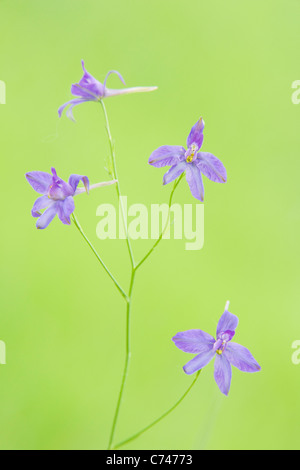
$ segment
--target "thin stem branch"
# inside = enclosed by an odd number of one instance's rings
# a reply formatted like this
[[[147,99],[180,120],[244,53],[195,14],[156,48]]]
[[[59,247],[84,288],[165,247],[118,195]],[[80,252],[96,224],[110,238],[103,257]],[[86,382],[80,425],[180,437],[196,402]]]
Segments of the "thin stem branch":
[[[121,195],[120,185],[118,180],[117,171],[115,152],[114,144],[111,133],[110,126],[106,109],[104,102],[100,100],[104,115],[106,125],[106,129],[108,137],[110,149],[112,163],[113,169],[113,174],[114,172],[113,178],[117,180],[116,185],[117,194],[120,208],[122,214],[122,218],[126,239],[126,241],[130,258],[132,268],[136,267],[135,266],[134,258],[128,233],[125,215],[124,207]]]
[[[183,173],[175,182],[169,198],[169,207],[167,220],[163,229],[160,234],[158,239],[156,241],[151,248],[142,259],[142,260],[137,263],[136,265],[136,269],[137,269],[142,265],[155,249],[162,239],[168,227],[170,219],[170,210],[174,193],[181,180],[183,176]]]
[[[140,436],[145,432],[154,426],[158,423],[173,411],[184,399],[188,394],[195,384],[200,374],[201,370],[199,371],[198,371],[194,380],[192,383],[176,403],[169,409],[158,418],[147,426],[141,430],[130,437],[122,441],[115,446],[114,445],[113,449],[117,449],[130,442],[134,440]]]
[[[133,289],[136,270],[132,268],[130,284],[128,298],[127,302],[126,317],[126,334],[125,357],[125,361],[122,378],[121,384],[120,388],[116,407],[112,426],[109,440],[108,449],[111,449],[114,437],[118,419],[121,405],[124,391],[128,373],[131,353],[130,348],[130,336],[131,314],[131,309],[132,293]]]
[[[122,296],[127,302],[128,300],[128,296],[119,284],[113,275],[109,270],[96,250],[84,232],[77,218],[73,212],[72,217],[74,224],[80,233],[91,249],[102,266],[113,282]]]
[[[105,105],[102,99],[100,102],[103,110],[106,125],[106,129],[108,137],[111,156],[111,160],[113,172],[113,177],[116,181],[116,188],[119,205],[121,211],[127,246],[131,264],[131,277],[128,295],[126,299],[127,303],[126,314],[126,331],[125,354],[125,362],[123,372],[122,379],[115,411],[112,426],[108,445],[108,449],[110,449],[112,445],[118,420],[121,405],[130,363],[130,332],[131,308],[132,294],[136,270],[135,269],[135,263],[127,227],[124,207],[119,183],[117,173],[117,169],[114,144],[111,133],[109,121]]]

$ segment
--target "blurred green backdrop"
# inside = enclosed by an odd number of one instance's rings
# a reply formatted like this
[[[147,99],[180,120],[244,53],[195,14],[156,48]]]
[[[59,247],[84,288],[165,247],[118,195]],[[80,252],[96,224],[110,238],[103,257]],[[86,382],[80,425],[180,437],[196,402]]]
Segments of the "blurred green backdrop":
[[[299,447],[299,366],[292,364],[292,342],[300,338],[299,303],[299,184],[300,106],[292,104],[292,82],[300,77],[299,1],[293,0],[210,1],[196,0],[110,0],[53,0],[49,2],[37,0],[0,0],[0,77],[7,85],[7,105],[0,105],[2,178],[1,283],[0,339],[6,342],[8,364],[0,366],[0,448],[5,449],[89,449],[106,447],[123,368],[125,315],[124,303],[73,226],[67,227],[56,220],[44,231],[37,231],[30,210],[37,195],[23,178],[26,171],[49,171],[53,165],[64,179],[72,173],[87,174],[93,183],[107,179],[104,164],[108,149],[101,108],[92,102],[74,109],[77,124],[57,116],[57,107],[71,98],[70,85],[82,77],[80,60],[84,58],[88,71],[102,81],[110,68],[121,72],[128,86],[158,85],[156,93],[115,97],[106,101],[116,145],[120,183],[130,203],[167,202],[171,188],[161,186],[163,172],[146,164],[150,153],[161,144],[183,145],[191,127],[202,114],[206,123],[204,149],[220,157],[228,170],[228,184],[219,186],[205,179],[205,245],[201,251],[185,251],[183,241],[164,241],[137,276],[132,315],[132,361],[116,438],[123,439],[158,416],[177,400],[194,378],[185,375],[181,367],[192,357],[176,349],[170,338],[178,331],[197,327],[213,334],[227,298],[231,301],[231,311],[240,317],[236,341],[248,347],[262,366],[262,373],[250,375],[234,370],[230,397],[222,396],[213,379],[212,363],[205,369],[192,393],[173,414],[126,448],[143,449],[290,449]],[[124,241],[99,241],[96,236],[96,207],[103,202],[117,202],[113,186],[76,198],[76,212],[85,230],[123,285],[128,285],[130,265]],[[174,197],[178,203],[195,203],[185,182]],[[151,240],[133,243],[137,259],[151,246]],[[122,87],[117,77],[110,77],[109,87]]]

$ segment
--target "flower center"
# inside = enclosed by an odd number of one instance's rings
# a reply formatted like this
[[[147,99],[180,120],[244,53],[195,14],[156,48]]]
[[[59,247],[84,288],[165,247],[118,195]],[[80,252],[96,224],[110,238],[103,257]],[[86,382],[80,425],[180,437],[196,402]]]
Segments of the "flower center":
[[[199,147],[195,144],[192,144],[189,148],[185,155],[186,157],[186,162],[190,163],[194,161],[195,153],[197,152],[198,148]]]
[[[57,180],[52,183],[53,184],[49,186],[48,191],[48,198],[49,198],[56,201],[59,200],[63,200],[74,193],[74,192],[70,186],[62,180]]]
[[[216,354],[221,355],[224,351],[226,348],[228,342],[231,341],[231,340],[234,335],[234,331],[227,330],[224,332],[219,333],[216,341],[215,342],[213,347]]]
[[[225,341],[225,340],[221,342],[219,339],[215,344],[215,347],[217,343],[218,343],[216,351],[217,354],[220,355],[223,353],[226,347],[227,341]]]
[[[54,182],[49,188],[48,193],[48,197],[54,200],[62,200],[66,197],[65,196],[60,183]]]

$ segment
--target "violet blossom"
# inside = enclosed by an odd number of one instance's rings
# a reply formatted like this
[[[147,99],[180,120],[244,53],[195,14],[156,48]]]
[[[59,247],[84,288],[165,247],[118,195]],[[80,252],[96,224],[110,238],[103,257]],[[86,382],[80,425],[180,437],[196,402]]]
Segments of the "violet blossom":
[[[223,183],[227,181],[226,169],[220,160],[211,153],[203,152],[199,151],[203,142],[204,121],[201,117],[192,128],[187,139],[187,151],[184,147],[178,146],[161,146],[152,153],[149,159],[148,163],[158,168],[166,166],[171,166],[168,172],[164,175],[163,184],[167,184],[174,180],[186,171],[186,178],[193,196],[200,201],[204,201],[204,188],[201,173],[214,182]]]
[[[253,373],[261,370],[261,368],[248,349],[238,344],[231,341],[235,334],[235,330],[238,325],[238,317],[229,312],[227,303],[224,312],[219,321],[217,326],[216,339],[209,334],[201,330],[195,329],[177,333],[172,339],[177,347],[182,350],[189,353],[195,353],[198,354],[183,367],[185,374],[191,374],[202,369],[215,357],[214,370],[214,378],[220,390],[223,394],[228,395],[230,388],[232,374],[231,365],[244,372]]]
[[[32,216],[38,218],[36,225],[37,229],[45,229],[57,214],[63,224],[71,225],[70,216],[73,212],[75,208],[73,196],[85,192],[89,193],[89,189],[114,184],[116,180],[89,185],[89,180],[87,176],[72,174],[69,178],[68,183],[58,177],[55,169],[51,168],[52,175],[46,172],[36,171],[26,173],[26,178],[35,191],[42,195],[35,202],[31,212]],[[81,180],[83,182],[84,188],[77,186]],[[40,212],[45,209],[43,213]]]
[[[125,86],[125,81],[119,72],[112,70],[108,72],[103,83],[100,82],[89,73],[85,68],[83,60],[81,61],[84,74],[79,83],[72,84],[71,89],[71,94],[77,97],[65,103],[57,110],[60,118],[63,111],[68,105],[70,105],[66,113],[67,117],[74,121],[72,110],[74,106],[90,101],[94,101],[98,102],[104,98],[119,95],[141,92],[148,92],[156,90],[158,87],[136,87],[121,89],[110,89],[106,87],[107,78],[108,78],[110,74],[116,74]]]

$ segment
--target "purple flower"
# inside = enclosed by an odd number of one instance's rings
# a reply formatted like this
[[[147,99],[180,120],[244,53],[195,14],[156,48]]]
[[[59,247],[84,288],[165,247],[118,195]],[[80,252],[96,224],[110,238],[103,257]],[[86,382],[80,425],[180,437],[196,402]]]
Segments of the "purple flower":
[[[187,151],[184,147],[178,146],[161,146],[152,153],[149,159],[148,163],[156,167],[172,166],[164,176],[162,184],[167,184],[179,177],[185,170],[186,178],[193,196],[200,201],[204,201],[204,188],[201,173],[214,182],[223,183],[227,182],[227,177],[226,170],[222,163],[213,154],[205,152],[199,152],[203,142],[204,121],[201,117],[198,122],[193,126],[187,139]]]
[[[198,354],[194,358],[187,363],[183,368],[186,374],[192,374],[206,366],[215,356],[214,373],[214,378],[220,390],[223,394],[228,395],[230,387],[232,374],[231,365],[244,372],[254,373],[262,369],[251,354],[248,349],[238,344],[231,341],[235,334],[235,330],[238,324],[238,318],[227,310],[228,306],[227,303],[225,310],[218,323],[216,335],[216,339],[207,333],[201,330],[191,330],[177,333],[172,339],[177,347],[185,352]]]
[[[70,105],[66,113],[67,117],[74,121],[75,121],[72,111],[73,107],[79,104],[89,101],[99,101],[104,98],[117,95],[141,92],[149,92],[157,89],[157,87],[137,87],[121,89],[110,89],[106,87],[106,82],[109,75],[113,73],[117,74],[123,84],[125,85],[124,79],[119,72],[112,70],[108,72],[103,83],[103,84],[93,77],[85,68],[83,59],[82,61],[82,66],[84,74],[79,83],[72,84],[71,88],[71,92],[76,98],[69,101],[62,105],[58,110],[59,117],[61,117],[63,110],[69,105]]]
[[[29,172],[25,175],[27,180],[36,192],[40,193],[42,196],[37,199],[34,204],[31,212],[33,217],[38,217],[36,227],[39,229],[45,229],[57,214],[62,223],[70,226],[70,216],[73,212],[75,208],[74,203],[73,196],[85,192],[89,193],[89,189],[97,187],[113,184],[116,180],[100,183],[90,186],[87,176],[72,174],[67,183],[58,177],[55,169],[51,168],[52,174],[38,171]],[[81,180],[84,184],[84,188],[76,188]],[[40,211],[46,209],[42,214]]]

